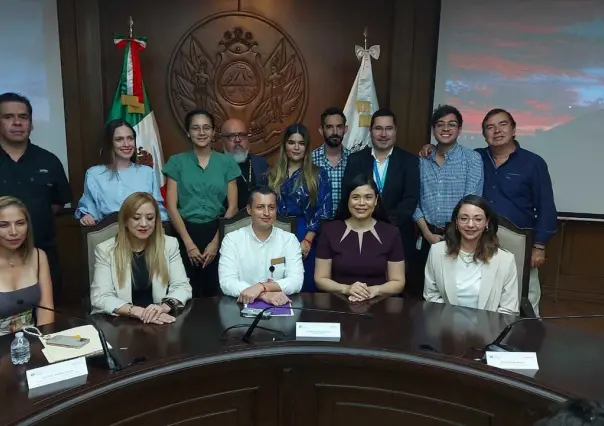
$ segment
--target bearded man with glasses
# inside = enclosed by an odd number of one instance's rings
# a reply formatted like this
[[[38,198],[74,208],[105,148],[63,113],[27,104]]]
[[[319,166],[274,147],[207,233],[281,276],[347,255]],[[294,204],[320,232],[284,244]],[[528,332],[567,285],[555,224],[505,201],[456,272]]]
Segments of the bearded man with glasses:
[[[249,131],[244,123],[238,119],[232,118],[225,121],[222,125],[220,135],[224,149],[224,153],[231,155],[238,164],[241,170],[241,175],[237,178],[238,196],[238,211],[246,207],[250,193],[255,187],[267,185],[267,178],[268,164],[265,158],[260,156],[249,153]]]

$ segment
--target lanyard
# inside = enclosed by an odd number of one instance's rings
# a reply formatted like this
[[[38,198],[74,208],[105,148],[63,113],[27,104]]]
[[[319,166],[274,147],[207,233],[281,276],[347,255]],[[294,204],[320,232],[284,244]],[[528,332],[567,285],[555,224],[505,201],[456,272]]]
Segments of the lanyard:
[[[373,166],[373,170],[375,177],[376,184],[378,188],[379,193],[382,194],[384,182],[385,182],[387,172],[389,163],[389,156],[385,161],[383,177],[383,180],[381,176],[380,177],[379,171],[377,165],[377,160],[374,160]]]
[[[249,164],[248,174],[248,178],[246,179],[242,172],[241,177],[246,184],[248,190],[252,189],[251,188],[252,178],[252,162],[250,157],[249,161],[246,161],[247,164]]]

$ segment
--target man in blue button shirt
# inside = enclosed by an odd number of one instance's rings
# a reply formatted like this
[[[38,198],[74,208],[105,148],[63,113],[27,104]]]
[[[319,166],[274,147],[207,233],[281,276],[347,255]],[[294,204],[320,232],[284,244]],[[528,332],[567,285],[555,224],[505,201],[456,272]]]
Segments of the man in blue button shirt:
[[[424,271],[431,245],[444,239],[446,225],[451,219],[452,212],[460,200],[468,195],[476,195],[481,196],[483,192],[483,166],[480,154],[469,148],[459,145],[457,141],[463,125],[463,117],[457,108],[449,105],[441,105],[433,112],[431,123],[434,137],[438,143],[435,149],[425,158],[420,158],[420,197],[418,205],[413,216],[422,234],[421,242],[418,242],[418,260],[417,277],[407,283],[407,287],[412,286],[418,286],[419,295],[423,294],[424,276]]]
[[[537,270],[545,261],[545,245],[555,233],[557,228],[557,214],[551,180],[546,163],[540,156],[522,148],[515,139],[516,123],[509,111],[501,109],[493,109],[487,113],[482,123],[482,132],[489,147],[477,149],[483,159],[485,180],[483,195],[489,202],[496,213],[507,218],[518,227],[533,229],[533,247],[531,259],[531,278],[529,286],[529,300],[538,316],[541,292]]]

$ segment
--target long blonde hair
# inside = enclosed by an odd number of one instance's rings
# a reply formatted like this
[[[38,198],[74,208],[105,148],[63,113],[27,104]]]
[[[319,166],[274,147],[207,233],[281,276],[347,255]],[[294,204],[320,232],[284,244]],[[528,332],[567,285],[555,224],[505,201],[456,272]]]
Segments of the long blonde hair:
[[[280,153],[275,165],[270,170],[268,176],[268,183],[270,188],[277,193],[280,198],[280,187],[288,177],[288,165],[289,161],[286,151],[286,146],[291,135],[295,134],[299,134],[303,137],[305,146],[305,153],[301,172],[298,176],[294,185],[295,190],[303,186],[306,187],[309,193],[309,201],[311,206],[317,205],[320,169],[312,162],[312,157],[310,135],[307,128],[303,124],[295,123],[285,128],[280,145]]]
[[[148,203],[153,205],[155,212],[155,228],[153,232],[147,240],[144,254],[147,267],[149,271],[149,279],[152,280],[155,276],[159,277],[164,285],[168,285],[168,267],[165,256],[165,236],[162,224],[159,208],[155,199],[149,194],[145,192],[135,192],[126,198],[121,207],[118,216],[118,232],[116,238],[116,243],[114,249],[114,256],[119,287],[123,288],[126,278],[125,273],[132,264],[133,249],[132,240],[134,238],[127,228],[127,223],[136,213],[141,206]]]
[[[34,249],[34,239],[30,216],[26,206],[20,199],[10,196],[0,196],[0,211],[12,206],[17,207],[22,213],[25,216],[27,224],[27,234],[23,243],[15,250],[24,263],[29,259]]]

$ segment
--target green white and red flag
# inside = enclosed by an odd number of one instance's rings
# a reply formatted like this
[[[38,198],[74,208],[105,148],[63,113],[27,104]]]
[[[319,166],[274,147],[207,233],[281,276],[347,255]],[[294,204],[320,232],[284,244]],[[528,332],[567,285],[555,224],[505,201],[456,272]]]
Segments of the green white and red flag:
[[[133,126],[137,135],[137,153],[139,164],[144,164],[153,168],[156,172],[157,184],[165,201],[165,179],[161,171],[164,162],[160,136],[157,124],[143,81],[139,53],[147,47],[146,37],[128,37],[115,35],[114,42],[119,48],[124,49],[124,57],[122,69],[112,104],[106,122],[116,119],[123,119]]]

